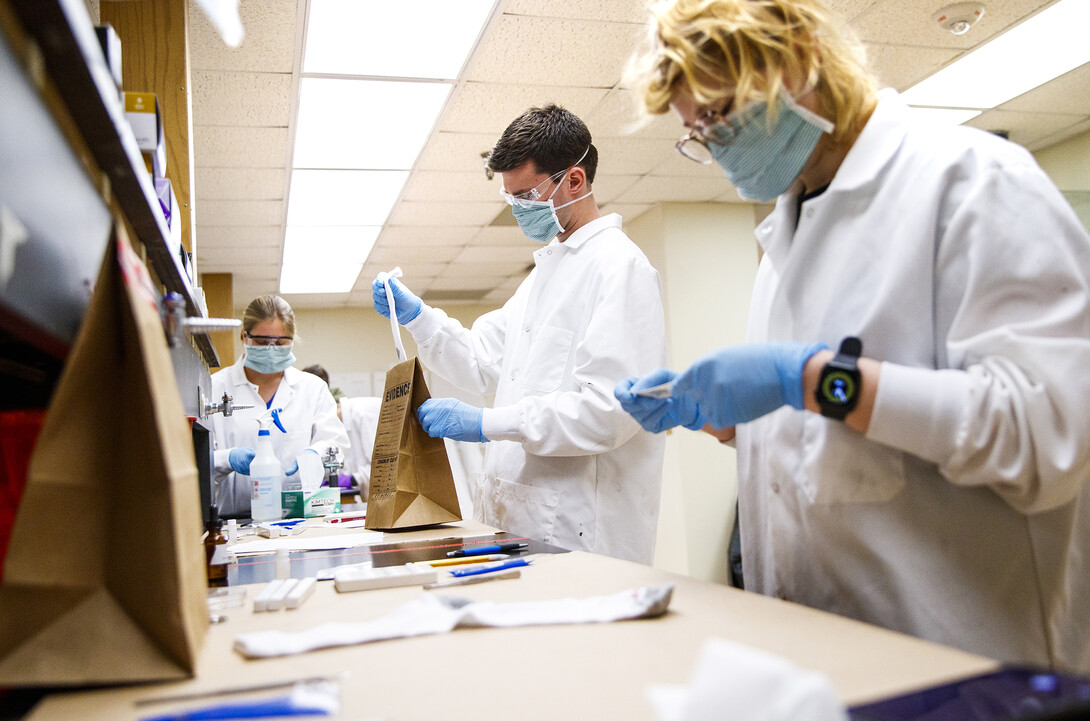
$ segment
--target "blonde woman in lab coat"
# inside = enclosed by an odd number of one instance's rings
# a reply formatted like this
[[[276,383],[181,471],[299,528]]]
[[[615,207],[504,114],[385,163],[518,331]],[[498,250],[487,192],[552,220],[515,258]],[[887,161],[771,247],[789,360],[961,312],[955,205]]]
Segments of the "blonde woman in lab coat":
[[[979,129],[920,124],[893,90],[878,91],[854,44],[818,0],[676,0],[655,5],[650,46],[639,58],[638,84],[650,113],[674,111],[685,127],[676,149],[690,158],[719,165],[744,197],[777,204],[755,233],[764,251],[752,293],[747,344],[716,349],[681,373],[665,370],[621,382],[614,391],[621,402],[648,430],[708,428],[725,440],[736,433],[743,568],[745,587],[1006,661],[1090,670],[1090,238],[1058,190],[1023,148]],[[632,391],[672,381],[669,399],[639,397]]]
[[[265,295],[252,300],[244,314],[241,336],[244,352],[235,364],[211,375],[212,398],[219,399],[226,391],[237,405],[249,405],[253,408],[237,410],[229,417],[218,414],[212,415],[214,446],[213,498],[223,517],[249,517],[251,489],[249,466],[254,457],[261,417],[276,409],[283,430],[270,424],[274,450],[286,473],[294,475],[302,464],[321,467],[320,457],[332,446],[341,454],[348,446],[348,437],[337,413],[337,406],[327,384],[315,375],[294,368],[295,357],[292,351],[296,334],[294,314],[289,304],[277,295]]]

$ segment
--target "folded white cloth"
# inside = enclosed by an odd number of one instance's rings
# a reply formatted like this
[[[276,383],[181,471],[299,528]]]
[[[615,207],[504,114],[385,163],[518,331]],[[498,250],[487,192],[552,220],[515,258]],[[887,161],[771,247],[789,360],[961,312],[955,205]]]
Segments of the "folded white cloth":
[[[719,638],[709,638],[704,645],[688,686],[652,686],[647,691],[661,721],[705,721],[730,717],[750,721],[847,721],[848,717],[829,680],[821,674],[803,669],[773,654]]]
[[[327,623],[305,631],[293,633],[271,630],[238,635],[234,643],[234,649],[245,657],[266,657],[296,654],[327,647],[361,644],[375,641],[448,632],[458,627],[511,627],[516,626],[607,622],[660,616],[667,610],[674,586],[670,585],[638,588],[609,595],[581,599],[569,598],[551,601],[500,604],[492,602],[473,602],[463,598],[429,594],[403,605],[384,617],[361,623]]]

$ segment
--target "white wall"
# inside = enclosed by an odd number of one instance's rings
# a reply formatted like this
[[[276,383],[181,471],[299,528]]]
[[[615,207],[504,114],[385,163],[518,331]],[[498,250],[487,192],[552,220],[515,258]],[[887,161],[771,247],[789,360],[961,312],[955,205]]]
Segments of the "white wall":
[[[664,279],[667,336],[670,368],[682,369],[707,352],[719,346],[743,341],[753,281],[757,265],[757,248],[753,233],[755,218],[753,206],[741,204],[665,204],[647,212],[625,227],[630,237],[643,249]],[[727,552],[737,493],[735,452],[704,433],[676,429],[668,434],[661,523],[655,565],[708,580],[727,582]]]
[[[1090,131],[1089,131],[1035,154],[1037,161],[1050,176],[1067,198],[1085,227],[1090,231]]]

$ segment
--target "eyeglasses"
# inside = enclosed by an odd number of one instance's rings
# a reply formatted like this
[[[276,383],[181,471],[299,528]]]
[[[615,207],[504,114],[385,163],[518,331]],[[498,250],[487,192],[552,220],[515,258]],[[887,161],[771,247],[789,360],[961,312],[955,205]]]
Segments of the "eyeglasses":
[[[285,346],[290,345],[293,341],[293,337],[282,336],[253,335],[245,333],[246,337],[252,341],[254,345],[265,346]]]
[[[737,133],[738,112],[729,112],[733,101],[733,97],[722,110],[708,110],[695,121],[694,127],[675,144],[676,151],[684,157],[703,165],[709,165],[714,161],[714,155],[708,143],[724,146],[729,146],[733,141]],[[714,139],[707,137],[714,132]]]
[[[501,187],[500,194],[509,205],[523,207],[532,207],[539,199],[542,196],[538,189],[547,182],[557,182],[570,169],[565,169],[548,177],[540,183],[536,187],[518,195],[513,195],[507,192]]]

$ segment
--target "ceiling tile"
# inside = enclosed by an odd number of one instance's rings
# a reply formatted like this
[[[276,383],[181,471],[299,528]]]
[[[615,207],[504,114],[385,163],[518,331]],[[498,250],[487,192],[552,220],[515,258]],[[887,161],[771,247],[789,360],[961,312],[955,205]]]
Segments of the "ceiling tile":
[[[621,22],[626,23],[647,21],[650,17],[645,0],[611,0],[607,3],[600,0],[566,0],[562,3],[543,3],[538,0],[507,0],[502,6],[504,15],[520,15],[542,17],[559,17],[572,19]]]
[[[599,206],[609,202],[628,189],[638,181],[641,176],[637,175],[605,175],[598,173],[593,184],[594,198]]]
[[[418,201],[445,200],[455,196],[460,200],[485,202],[494,201],[500,198],[501,180],[497,177],[490,181],[483,171],[469,172],[452,172],[416,170],[410,178],[402,195],[402,200]]]
[[[462,277],[477,274],[488,277],[506,277],[514,275],[523,275],[535,266],[531,249],[527,249],[528,253],[523,259],[504,262],[493,262],[489,261],[468,263],[456,262],[448,265],[448,272],[452,275]]]
[[[284,202],[277,200],[210,200],[201,202],[198,210],[200,226],[261,226],[278,225],[284,221]]]
[[[1087,119],[1085,115],[1073,115],[1032,113],[1008,111],[998,109],[985,112],[964,124],[985,130],[1008,130],[1010,140],[1028,148],[1033,148],[1043,140],[1058,132],[1076,125]]]
[[[464,248],[455,259],[455,264],[482,263],[517,263],[522,262],[529,264],[533,262],[533,252],[541,246],[527,243],[524,247],[486,246],[472,246]]]
[[[441,276],[448,271],[450,266],[446,263],[426,263],[398,261],[395,265],[403,270],[403,279],[406,285],[413,287],[415,281],[422,279],[426,279],[430,280]]]
[[[197,260],[205,268],[215,265],[216,266],[240,267],[254,265],[279,265],[281,261],[281,252],[279,246],[271,246],[258,248],[246,246],[215,246],[202,249],[198,247]]]
[[[1090,115],[1090,62],[999,106],[998,109],[1005,110],[1026,111],[1038,113],[1055,113]]]
[[[430,202],[400,201],[389,217],[388,224],[392,226],[401,225],[432,226],[481,226],[490,222],[505,204],[500,199],[493,203],[481,202]]]
[[[468,63],[465,76],[469,81],[500,83],[558,85],[603,88],[612,88],[620,80],[627,59],[645,32],[644,27],[638,24],[611,23],[504,15],[489,30],[486,43],[476,51]],[[569,62],[565,58],[594,58],[593,62]]]
[[[488,291],[494,288],[500,283],[506,280],[506,276],[485,276],[477,274],[471,274],[464,277],[454,277],[436,278],[428,287],[429,292],[453,290],[484,290]]]
[[[614,175],[642,175],[648,173],[661,164],[668,154],[674,152],[674,143],[668,140],[640,138],[604,138],[593,141],[599,152],[599,170]]]
[[[621,203],[651,204],[663,202],[693,202],[710,201],[724,192],[725,179],[721,178],[663,177],[648,176],[643,178],[616,200]]]
[[[288,161],[289,134],[287,128],[238,127],[194,125],[194,161],[196,167],[272,168],[285,168]]]
[[[424,246],[403,244],[399,246],[375,246],[367,258],[367,263],[376,263],[384,267],[392,268],[398,265],[415,264],[428,262],[432,263],[445,264],[453,260],[462,249],[457,246]]]
[[[604,206],[601,210],[603,214],[608,214],[615,213],[621,216],[623,222],[627,223],[632,221],[654,206],[653,204],[621,203],[611,203]]]
[[[347,306],[349,299],[349,293],[308,293],[304,294],[284,294],[284,299],[294,308],[331,308]],[[301,328],[297,342],[301,347],[305,347],[307,341],[306,336],[306,328]]]
[[[955,51],[940,49],[881,44],[867,46],[868,64],[878,79],[880,87],[891,87],[902,92],[940,69],[953,57]]]
[[[584,119],[596,140],[607,137],[625,137],[675,139],[681,135],[682,126],[676,115],[671,112],[656,116],[645,115],[639,100],[632,90],[622,88],[609,91],[606,96]]]
[[[451,246],[461,248],[481,229],[476,226],[444,227],[440,228],[409,225],[403,226],[393,226],[388,223],[381,233],[377,243],[377,247],[424,246]]]
[[[674,145],[670,143],[668,151],[660,157],[661,162],[653,169],[651,176],[716,178],[726,183],[724,174],[720,166],[714,163],[703,165],[683,157],[675,150]]]
[[[224,43],[219,34],[203,12],[193,10],[189,14],[190,66],[192,70],[244,70],[264,72],[291,73],[293,69],[299,11],[300,4],[295,0],[262,0],[242,2],[238,8],[245,34],[239,48],[231,48]]]
[[[850,24],[860,38],[867,42],[885,43],[917,47],[949,48],[962,52],[973,49],[1006,30],[1021,18],[1051,3],[1054,0],[988,0],[984,16],[966,33],[959,36],[942,29],[932,18],[933,14],[950,2],[915,0],[882,0],[855,18]]]
[[[583,118],[605,97],[604,89],[573,87],[543,86],[523,84],[510,85],[471,82],[458,84],[438,124],[439,131],[469,133],[486,133],[492,136],[487,145],[474,148],[477,153],[490,149],[500,135],[512,121],[531,107],[555,103]]]
[[[415,167],[415,171],[439,170],[477,172],[484,174],[484,161],[480,153],[489,152],[499,136],[499,132],[494,134],[450,132],[445,131],[434,134],[418,159]]]
[[[279,168],[210,168],[196,167],[194,184],[197,200],[283,200],[285,191],[286,170]]]
[[[477,246],[505,246],[517,248],[537,247],[529,244],[534,243],[525,237],[516,224],[509,226],[488,226],[480,229],[473,237],[470,245]]]
[[[195,125],[216,125],[262,127],[288,127],[291,111],[293,83],[291,74],[236,72],[192,71],[193,107],[192,120]]]
[[[279,248],[284,238],[284,228],[280,225],[259,226],[255,225],[237,227],[225,226],[212,226],[207,224],[201,212],[201,206],[197,207],[197,243],[198,251],[203,250],[202,246],[236,246],[259,247],[270,245]]]

